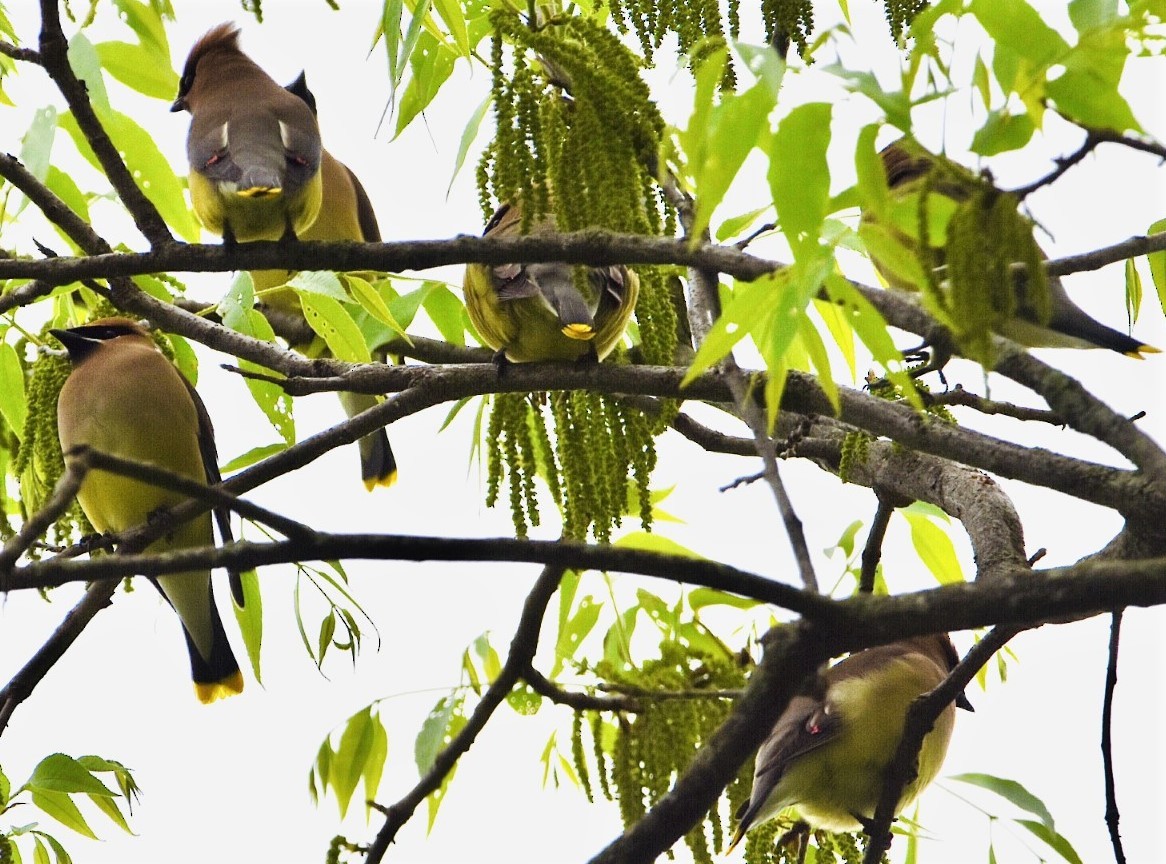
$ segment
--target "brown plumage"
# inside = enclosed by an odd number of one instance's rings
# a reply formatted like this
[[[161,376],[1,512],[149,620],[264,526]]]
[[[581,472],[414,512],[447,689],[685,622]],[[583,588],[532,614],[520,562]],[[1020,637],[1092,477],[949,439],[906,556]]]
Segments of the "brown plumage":
[[[75,328],[50,331],[67,349],[74,367],[58,398],[59,437],[64,452],[83,444],[113,455],[153,464],[203,484],[220,482],[213,429],[206,408],[194,389],[162,353],[142,326],[123,318],[105,318]],[[241,691],[244,682],[214,602],[209,571],[163,575],[151,580],[174,608],[183,625],[196,692],[200,700],[206,703]],[[121,532],[146,522],[152,513],[185,500],[184,495],[106,471],[90,471],[76,495],[89,521],[101,532]],[[212,545],[211,514],[205,513],[183,523],[149,545],[150,552]],[[232,540],[227,511],[215,511],[224,543]],[[232,573],[232,589],[236,602],[243,605],[242,589],[236,575]]]
[[[816,828],[834,831],[853,831],[874,816],[885,769],[900,742],[907,710],[913,700],[942,683],[959,658],[947,634],[942,633],[907,639],[855,653],[823,672],[813,695],[794,696],[757,752],[751,798],[738,816],[739,825],[729,850],[736,845],[748,830],[792,806],[800,818]],[[954,707],[971,707],[962,695],[942,711],[920,750],[918,775],[904,790],[895,812],[900,812],[939,774],[954,725]]]
[[[301,232],[313,222],[320,207],[321,185],[319,176],[322,146],[316,117],[305,102],[283,89],[238,48],[239,30],[227,22],[212,29],[197,42],[188,56],[172,111],[187,110],[193,115],[187,141],[192,205],[205,226],[229,242],[279,238]]]

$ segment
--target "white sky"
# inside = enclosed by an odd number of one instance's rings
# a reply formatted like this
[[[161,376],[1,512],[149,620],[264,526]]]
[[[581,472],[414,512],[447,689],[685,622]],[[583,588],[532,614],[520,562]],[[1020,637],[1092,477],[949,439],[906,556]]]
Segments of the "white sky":
[[[191,694],[185,652],[173,615],[147,585],[117,597],[16,715],[0,742],[0,765],[16,783],[47,753],[100,754],[132,766],[145,794],[127,837],[96,814],[90,821],[104,840],[95,844],[43,820],[81,862],[320,861],[336,827],[332,800],[315,809],[307,797],[307,773],[323,734],[373,699],[381,698],[391,751],[378,800],[391,804],[414,784],[413,739],[428,708],[459,679],[460,652],[485,629],[503,655],[536,567],[352,563],[353,588],[384,636],[379,654],[367,647],[354,668],[340,657],[320,677],[299,644],[290,610],[293,574],[286,568],[265,569],[265,688],[249,680],[245,695],[205,708]],[[489,88],[486,71],[460,69],[426,117],[397,142],[376,127],[387,92],[381,49],[365,57],[380,4],[350,0],[335,14],[320,0],[267,0],[262,28],[230,2],[176,0],[180,21],[169,30],[176,66],[199,35],[223,19],[241,22],[243,48],[281,83],[307,69],[327,147],[362,177],[388,240],[441,237],[480,230],[471,158],[445,197],[463,124]],[[961,713],[944,774],[978,771],[1019,780],[1044,800],[1085,861],[1109,861],[1098,739],[1108,619],[1071,624],[1018,636],[1007,685],[968,691],[977,713]],[[434,862],[529,857],[551,862],[585,860],[619,830],[613,805],[588,806],[578,791],[542,792],[537,758],[553,728],[568,729],[567,714],[544,708],[536,718],[517,718],[503,707],[462,763],[429,839],[423,811],[402,831],[390,855],[399,861]],[[402,468],[398,486],[367,496],[356,482],[356,452],[341,450],[255,493],[254,499],[322,529],[481,536],[508,535],[509,514],[485,510],[478,466],[468,466],[470,411],[439,435],[444,407],[398,422],[389,430]],[[658,530],[705,554],[792,582],[796,576],[768,491],[757,486],[720,494],[716,488],[754,470],[754,461],[704,454],[672,434],[664,437],[654,487],[678,486],[666,508],[687,522]],[[1118,794],[1130,862],[1166,860],[1160,825],[1165,795],[1162,611],[1128,613],[1117,701]],[[1032,211],[1050,232],[1049,255],[1084,251],[1142,232],[1162,214],[1163,184],[1153,159],[1110,147],[1031,200]],[[1001,861],[1029,861],[1024,832],[982,814],[1010,815],[1007,805],[941,778],[923,799],[921,818],[940,843],[925,843],[921,861],[985,861],[989,830]],[[1117,517],[1054,494],[1006,482],[1024,521],[1029,551],[1048,546],[1047,565],[1065,564],[1102,546],[1120,527]],[[1105,352],[1042,352],[1106,397],[1121,413],[1149,412],[1141,427],[1166,441],[1162,357],[1139,363]],[[782,467],[813,551],[830,546],[853,518],[869,521],[875,504],[868,490],[843,485],[803,462]],[[205,352],[200,389],[215,419],[223,460],[274,437],[236,379],[216,369],[225,359]],[[0,612],[0,677],[6,679],[45,638],[80,592],[61,588],[48,605],[30,594],[10,595]],[[147,127],[177,167],[183,164],[187,116],[116,89],[115,102]],[[1121,268],[1114,266],[1067,281],[1077,301],[1113,326],[1122,326]],[[20,108],[0,114],[0,147],[16,153],[31,110],[52,99],[36,69],[5,85]],[[867,60],[894,70],[879,6],[851,3],[862,42],[846,47],[851,65]],[[969,423],[1094,460],[1113,461],[1107,450],[1066,430]],[[888,572],[897,591],[930,584],[896,519],[887,547]],[[1136,114],[1162,139],[1161,65],[1131,92]],[[298,434],[304,438],[342,417],[331,394],[297,401]],[[963,103],[953,100],[929,118],[933,146],[944,127],[954,155],[966,144]],[[683,125],[689,99],[686,73],[654,78],[670,121]],[[865,101],[848,96],[835,107],[835,136],[843,143],[872,113]],[[1024,182],[1047,170],[1047,162],[1006,158],[992,162],[1002,185]],[[788,82],[787,102],[839,97],[813,75]],[[1166,329],[1152,297],[1135,331],[1146,341],[1166,346]],[[8,9],[27,45],[36,45],[35,9],[22,0]],[[111,241],[143,244],[108,208],[96,209]],[[718,214],[722,218],[760,204],[744,182]],[[958,363],[948,377],[982,393],[982,378],[972,366]],[[1063,128],[1051,120],[1045,157],[1069,151]],[[368,840],[379,825],[351,817],[343,829],[352,840]],[[845,187],[849,143],[838,144],[834,191]],[[200,279],[199,296],[215,298],[229,282],[224,276]],[[828,585],[842,565],[819,559],[820,578]],[[992,396],[1011,399],[1016,389],[993,378]],[[109,28],[89,38],[127,38],[123,30]],[[962,536],[956,540],[969,574],[971,555]],[[15,825],[35,818],[24,808],[10,814]],[[1063,16],[1064,5],[1049,1],[1037,7]],[[630,591],[643,582],[618,579]]]

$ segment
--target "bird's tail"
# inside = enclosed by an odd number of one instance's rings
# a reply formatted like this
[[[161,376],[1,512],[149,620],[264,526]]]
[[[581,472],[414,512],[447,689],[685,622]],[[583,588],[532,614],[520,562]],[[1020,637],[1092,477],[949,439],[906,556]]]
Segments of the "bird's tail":
[[[359,440],[358,444],[360,455],[362,479],[366,488],[371,491],[378,486],[390,486],[397,480],[397,464],[385,430],[380,428]],[[376,398],[372,395],[341,392],[339,397],[347,416],[352,417],[377,404]]]

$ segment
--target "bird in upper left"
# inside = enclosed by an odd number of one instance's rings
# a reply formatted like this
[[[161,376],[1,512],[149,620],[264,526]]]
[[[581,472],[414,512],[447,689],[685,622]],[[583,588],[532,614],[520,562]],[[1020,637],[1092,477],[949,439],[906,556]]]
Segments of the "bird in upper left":
[[[239,48],[239,28],[230,22],[213,27],[191,48],[171,111],[189,111],[192,117],[187,140],[191,201],[198,218],[208,230],[223,237],[225,243],[283,239],[297,236],[314,223],[320,209],[322,196],[321,164],[323,149],[317,119],[307,103],[278,84]]]
[[[64,453],[81,444],[123,458],[151,464],[200,483],[213,484],[220,480],[213,429],[208,412],[196,391],[159,349],[150,334],[136,322],[121,318],[102,318],[77,327],[49,331],[66,347],[73,367],[59,394],[57,406],[59,439]],[[214,601],[210,570],[162,575],[151,580],[176,612],[184,628],[196,696],[206,704],[243,691],[244,681]],[[92,469],[84,478],[76,496],[87,518],[99,532],[121,532],[147,522],[157,511],[187,499],[185,495],[109,471]],[[211,513],[204,513],[174,527],[144,550],[158,552],[212,545]],[[215,512],[224,542],[232,540],[228,512]],[[236,604],[243,606],[242,584],[232,572],[231,587]]]

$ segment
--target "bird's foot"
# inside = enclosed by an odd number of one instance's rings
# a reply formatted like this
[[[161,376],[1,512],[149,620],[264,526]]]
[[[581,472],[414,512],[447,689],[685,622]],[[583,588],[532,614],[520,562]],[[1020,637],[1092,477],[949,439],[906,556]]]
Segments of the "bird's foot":
[[[499,379],[501,379],[510,365],[512,365],[506,355],[505,348],[497,350],[492,358],[492,363],[495,365]]]
[[[875,836],[877,825],[876,820],[856,813],[851,813],[852,817],[859,823],[863,832],[871,842],[876,842],[876,836]],[[889,828],[877,838],[887,848],[889,848],[893,837],[892,833]]]
[[[236,248],[239,244],[236,236],[229,224],[224,224],[222,235],[222,244],[225,249],[231,250]]]
[[[787,849],[796,853],[796,860],[801,864],[805,861],[809,845],[809,839],[811,831],[810,825],[806,821],[798,820],[785,832],[779,837],[775,844],[777,849]]]

